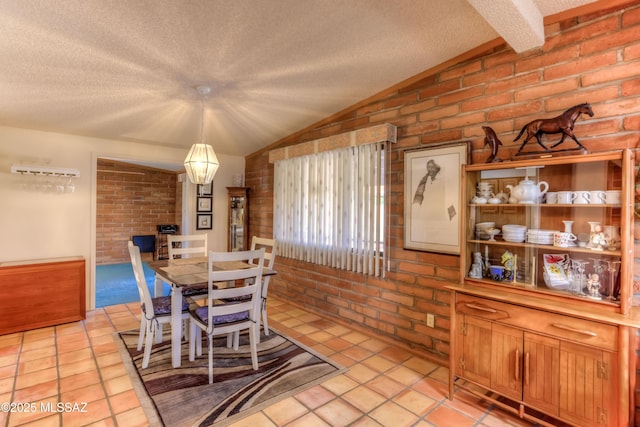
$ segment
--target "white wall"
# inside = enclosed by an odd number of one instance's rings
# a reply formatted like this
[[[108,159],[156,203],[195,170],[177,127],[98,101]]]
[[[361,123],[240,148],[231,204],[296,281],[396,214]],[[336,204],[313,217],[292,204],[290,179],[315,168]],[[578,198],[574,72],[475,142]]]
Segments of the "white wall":
[[[189,149],[166,148],[144,144],[92,138],[5,127],[0,127],[0,223],[3,229],[0,235],[0,262],[55,258],[59,257],[80,256],[85,258],[87,265],[87,309],[94,307],[95,271],[96,161],[102,157],[123,160],[154,162],[166,165],[181,165]],[[233,185],[232,177],[240,171],[244,172],[244,158],[217,154],[221,164],[214,180],[213,229],[208,233],[211,250],[226,250],[226,226],[227,220],[226,187]],[[11,174],[12,164],[36,166],[42,165],[80,169],[80,179],[74,179],[75,192],[58,194],[37,189],[28,184],[37,178]],[[195,193],[195,186],[189,183],[186,190]],[[195,219],[195,202],[190,213]]]

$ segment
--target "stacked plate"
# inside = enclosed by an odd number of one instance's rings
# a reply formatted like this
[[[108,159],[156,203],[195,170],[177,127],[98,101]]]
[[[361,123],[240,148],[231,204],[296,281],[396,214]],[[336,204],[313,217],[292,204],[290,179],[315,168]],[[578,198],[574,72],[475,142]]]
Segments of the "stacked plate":
[[[553,245],[553,241],[554,233],[558,231],[554,230],[547,230],[535,229],[531,229],[527,231],[527,242],[537,244]]]
[[[487,240],[491,238],[491,235],[487,233],[487,230],[494,228],[495,228],[496,223],[494,222],[480,222],[482,223],[477,223],[475,226],[476,235],[478,239]]]
[[[506,224],[502,226],[502,236],[505,241],[511,242],[515,242],[517,243],[525,241],[525,234],[527,229],[525,225],[510,224]]]

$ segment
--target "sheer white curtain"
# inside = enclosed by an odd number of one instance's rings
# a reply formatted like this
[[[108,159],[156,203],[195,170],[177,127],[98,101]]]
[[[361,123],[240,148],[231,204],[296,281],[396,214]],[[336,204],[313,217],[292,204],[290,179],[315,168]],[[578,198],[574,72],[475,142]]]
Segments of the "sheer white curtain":
[[[384,273],[384,143],[374,143],[275,161],[274,196],[274,235],[278,243],[278,255],[304,261],[377,276]]]

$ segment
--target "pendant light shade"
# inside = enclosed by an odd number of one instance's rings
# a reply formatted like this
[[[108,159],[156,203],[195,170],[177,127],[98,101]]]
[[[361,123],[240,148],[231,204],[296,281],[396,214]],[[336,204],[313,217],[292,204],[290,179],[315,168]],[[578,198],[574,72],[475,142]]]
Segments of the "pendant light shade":
[[[211,145],[200,143],[197,144],[193,144],[184,162],[185,169],[191,182],[195,184],[206,184],[211,183],[219,167],[219,163],[216,155]]]
[[[196,89],[202,99],[202,115],[201,128],[200,143],[193,144],[189,151],[187,156],[184,161],[184,165],[190,181],[195,184],[207,184],[211,183],[219,167],[219,162],[212,146],[205,143],[204,132],[204,97],[210,93],[211,88],[207,86],[198,86]]]

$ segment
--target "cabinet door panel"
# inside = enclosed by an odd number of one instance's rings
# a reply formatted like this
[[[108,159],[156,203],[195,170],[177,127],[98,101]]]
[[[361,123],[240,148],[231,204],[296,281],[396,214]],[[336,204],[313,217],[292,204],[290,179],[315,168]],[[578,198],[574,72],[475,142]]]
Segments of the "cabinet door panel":
[[[461,376],[489,388],[491,379],[491,322],[469,316],[465,316],[458,335],[459,348],[463,348],[458,365]]]
[[[518,401],[522,400],[522,367],[523,345],[523,331],[518,329],[498,324],[494,324],[492,328],[492,359],[491,388],[505,396]]]
[[[617,374],[611,353],[575,344],[563,342],[560,347],[560,373],[562,386],[560,396],[560,417],[582,426],[616,425],[617,421],[615,389],[613,387],[613,380]]]
[[[530,333],[524,333],[524,388],[523,393],[525,403],[550,415],[557,416],[559,411],[558,406],[560,388],[559,384],[560,358],[560,348],[558,340]]]

